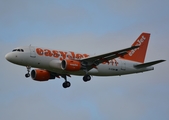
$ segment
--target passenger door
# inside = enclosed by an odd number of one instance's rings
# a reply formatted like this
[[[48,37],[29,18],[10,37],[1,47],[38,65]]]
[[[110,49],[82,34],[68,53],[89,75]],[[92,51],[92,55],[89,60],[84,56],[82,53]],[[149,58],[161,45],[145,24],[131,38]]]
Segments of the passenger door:
[[[29,45],[30,53],[30,57],[35,58],[36,57],[35,48],[36,47],[30,46]]]

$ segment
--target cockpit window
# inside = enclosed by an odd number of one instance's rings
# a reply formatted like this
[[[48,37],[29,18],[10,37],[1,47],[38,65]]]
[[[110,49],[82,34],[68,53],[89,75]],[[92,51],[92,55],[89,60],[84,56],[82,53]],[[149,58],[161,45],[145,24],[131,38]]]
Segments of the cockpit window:
[[[24,52],[24,50],[22,49],[15,49],[11,52],[19,51],[17,52]]]
[[[17,49],[15,49],[11,52],[17,51]]]

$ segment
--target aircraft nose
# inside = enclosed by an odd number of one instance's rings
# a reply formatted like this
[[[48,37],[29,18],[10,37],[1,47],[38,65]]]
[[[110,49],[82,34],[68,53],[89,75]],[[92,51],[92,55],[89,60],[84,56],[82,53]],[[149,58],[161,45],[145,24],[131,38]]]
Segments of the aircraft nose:
[[[12,57],[10,53],[7,53],[5,56],[6,60],[11,61],[12,59]]]
[[[17,64],[21,64],[23,61],[21,57],[20,58],[18,53],[10,52],[11,53],[7,53],[5,56],[6,60],[12,63]]]

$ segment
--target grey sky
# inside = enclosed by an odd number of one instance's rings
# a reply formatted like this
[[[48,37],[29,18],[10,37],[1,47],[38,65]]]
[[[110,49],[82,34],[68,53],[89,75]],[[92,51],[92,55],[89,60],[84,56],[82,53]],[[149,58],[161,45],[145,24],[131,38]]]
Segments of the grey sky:
[[[1,75],[0,86],[0,119],[3,120],[35,120],[39,119],[44,120],[48,119],[52,120],[56,119],[95,120],[125,119],[126,120],[148,120],[152,119],[157,120],[161,119],[164,120],[169,120],[169,79],[168,70],[169,66],[168,62],[169,56],[168,52],[169,26],[169,20],[168,9],[169,2],[166,0],[161,1],[153,0],[146,1],[142,0],[131,0],[127,1],[119,0],[94,0],[80,1],[74,0],[70,1],[62,0],[55,1],[33,0],[28,1],[20,0],[0,0],[0,52],[1,66],[0,71]],[[90,82],[84,83],[82,77],[72,76],[69,80],[73,85],[68,89],[62,89],[63,79],[57,79],[46,82],[38,82],[25,78],[26,68],[12,64],[6,61],[4,57],[6,53],[10,52],[13,48],[30,44],[38,46],[64,50],[70,50],[94,54],[98,54],[129,47],[142,32],[150,32],[151,36],[147,54],[146,61],[161,59],[167,60],[166,62],[155,66],[155,70],[150,72],[123,76],[111,77],[93,77]]]

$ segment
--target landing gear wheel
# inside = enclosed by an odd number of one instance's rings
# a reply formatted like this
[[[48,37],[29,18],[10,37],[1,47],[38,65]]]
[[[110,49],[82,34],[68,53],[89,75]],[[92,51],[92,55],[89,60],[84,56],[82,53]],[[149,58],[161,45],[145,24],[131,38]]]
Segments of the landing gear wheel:
[[[91,76],[90,75],[86,75],[83,77],[83,81],[86,82],[91,80]]]
[[[65,88],[67,88],[71,86],[71,83],[68,81],[66,81],[61,85]]]
[[[30,77],[30,74],[28,73],[26,74],[25,75],[26,78]]]

